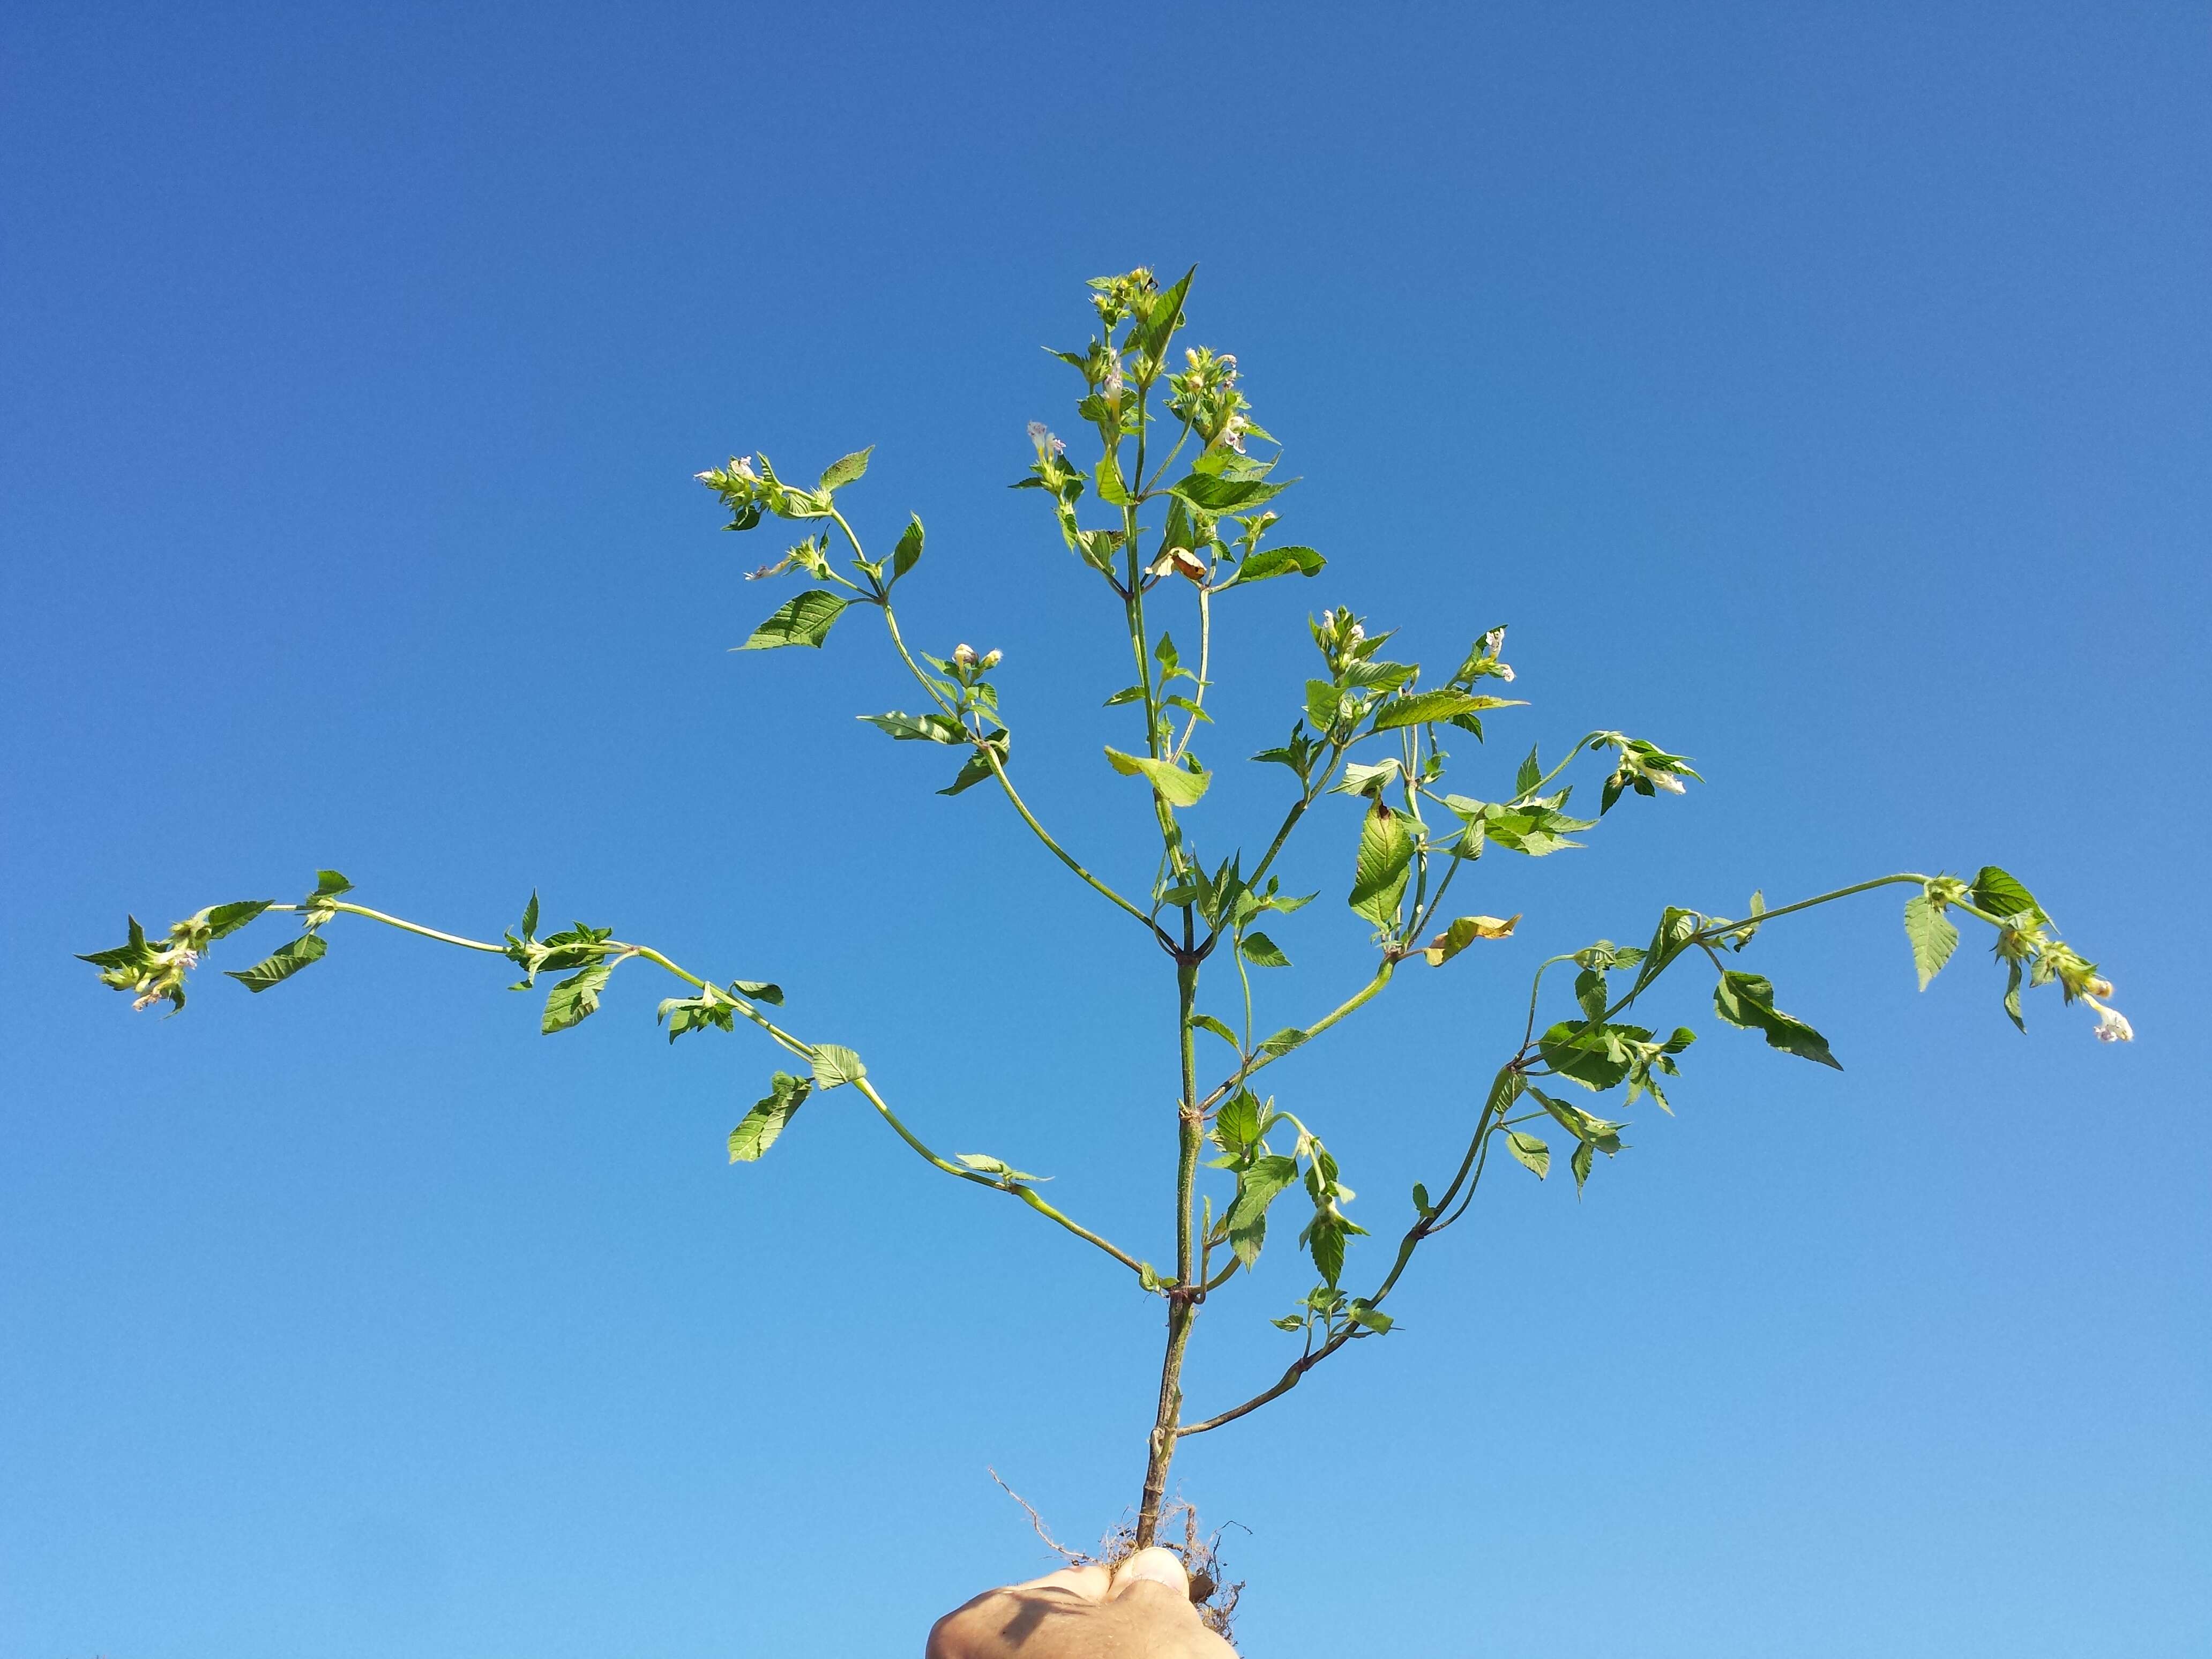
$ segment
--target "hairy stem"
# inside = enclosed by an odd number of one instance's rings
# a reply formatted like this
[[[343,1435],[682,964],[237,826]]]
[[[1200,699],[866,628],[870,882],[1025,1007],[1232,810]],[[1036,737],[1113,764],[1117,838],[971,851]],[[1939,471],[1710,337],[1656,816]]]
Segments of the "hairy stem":
[[[1177,963],[1181,1086],[1178,1102],[1178,1149],[1176,1198],[1177,1277],[1169,1296],[1168,1335],[1136,1531],[1137,1547],[1148,1547],[1153,1542],[1177,1437],[1182,1398],[1180,1376],[1201,1291],[1193,1239],[1193,1194],[1203,1131],[1203,1114],[1196,1101],[1194,1034],[1192,1024],[1200,965],[1187,957]]]

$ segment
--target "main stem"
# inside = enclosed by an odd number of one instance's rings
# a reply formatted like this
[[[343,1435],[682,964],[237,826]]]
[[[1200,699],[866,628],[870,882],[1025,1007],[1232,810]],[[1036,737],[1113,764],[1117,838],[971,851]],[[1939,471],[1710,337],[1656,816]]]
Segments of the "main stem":
[[[1168,1293],[1167,1340],[1135,1539],[1139,1549],[1153,1545],[1179,1431],[1182,1402],[1181,1372],[1202,1287],[1198,1281],[1193,1224],[1193,1200],[1198,1157],[1202,1145],[1204,1113],[1197,1100],[1193,1018],[1199,972],[1198,962],[1185,957],[1177,965],[1179,1044],[1181,1061],[1177,1186],[1177,1279]]]

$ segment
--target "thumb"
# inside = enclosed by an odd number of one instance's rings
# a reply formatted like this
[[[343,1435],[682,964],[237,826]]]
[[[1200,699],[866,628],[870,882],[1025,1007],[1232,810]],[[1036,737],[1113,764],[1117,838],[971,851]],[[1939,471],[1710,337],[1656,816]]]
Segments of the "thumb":
[[[1188,1600],[1188,1578],[1182,1562],[1170,1550],[1155,1545],[1136,1553],[1115,1569],[1109,1599],[1119,1599],[1139,1583],[1157,1583],[1173,1592],[1179,1600]]]

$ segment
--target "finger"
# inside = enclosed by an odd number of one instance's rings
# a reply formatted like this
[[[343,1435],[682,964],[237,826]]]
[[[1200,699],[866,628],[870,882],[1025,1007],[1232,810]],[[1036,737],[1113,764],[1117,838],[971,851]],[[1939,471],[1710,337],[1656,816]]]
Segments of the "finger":
[[[1096,1603],[1107,1600],[1113,1581],[1110,1571],[1102,1565],[1091,1564],[1061,1570],[1009,1588],[1018,1590],[1057,1589],[1069,1591],[1085,1601]]]
[[[1111,1594],[1117,1599],[1140,1583],[1158,1583],[1187,1601],[1188,1595],[1188,1578],[1182,1562],[1170,1550],[1156,1546],[1140,1550],[1123,1562],[1114,1572]]]

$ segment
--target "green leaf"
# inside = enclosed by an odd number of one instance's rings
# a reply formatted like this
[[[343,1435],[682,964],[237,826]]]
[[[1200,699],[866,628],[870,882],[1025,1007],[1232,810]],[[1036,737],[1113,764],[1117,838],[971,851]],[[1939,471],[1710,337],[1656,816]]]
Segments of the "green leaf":
[[[1237,1194],[1224,1220],[1234,1253],[1248,1269],[1253,1266],[1261,1253],[1265,1239],[1266,1212],[1277,1197],[1297,1180],[1297,1170],[1295,1158],[1273,1153],[1260,1157],[1240,1176]]]
[[[1436,1212],[1425,1183],[1416,1182],[1412,1190],[1412,1201],[1418,1213],[1425,1218]]]
[[[910,518],[896,546],[892,562],[893,580],[902,578],[919,562],[924,550],[924,527],[918,515]]]
[[[1236,512],[1269,501],[1288,486],[1288,483],[1277,483],[1261,478],[1227,479],[1195,471],[1169,488],[1171,494],[1194,507],[1209,513]]]
[[[1509,1148],[1515,1158],[1542,1179],[1547,1176],[1550,1160],[1550,1149],[1547,1143],[1535,1136],[1517,1130],[1507,1132]]]
[[[252,968],[227,974],[258,994],[325,957],[328,946],[319,934],[304,934],[288,941]]]
[[[1227,1043],[1242,1056],[1242,1048],[1236,1035],[1231,1029],[1218,1018],[1206,1014],[1194,1014],[1190,1022],[1194,1029],[1203,1030],[1216,1036]]]
[[[763,622],[738,650],[764,649],[793,646],[822,647],[830,629],[847,605],[848,601],[825,590],[814,589],[795,595]]]
[[[1393,1328],[1394,1322],[1392,1316],[1359,1299],[1355,1299],[1347,1309],[1349,1317],[1356,1323],[1378,1334],[1385,1334]]]
[[[1343,694],[1332,681],[1311,678],[1305,684],[1305,709],[1307,719],[1317,733],[1326,734],[1337,724]]]
[[[1244,585],[1295,572],[1309,578],[1317,574],[1327,564],[1322,556],[1310,547],[1295,545],[1266,549],[1249,555],[1238,568],[1233,580],[1224,586]]]
[[[269,908],[275,901],[257,900],[235,902],[213,907],[205,914],[209,940],[222,939],[247,925]]]
[[[730,1162],[757,1161],[769,1149],[814,1086],[810,1080],[778,1071],[772,1076],[770,1094],[755,1105],[727,1139]]]
[[[1770,1046],[1840,1070],[1824,1037],[1809,1025],[1773,1008],[1773,988],[1765,977],[1736,970],[1725,970],[1717,984],[1714,995],[1716,1008],[1723,1018],[1741,1028],[1761,1030]]]
[[[946,796],[957,795],[994,775],[994,769],[986,747],[997,757],[1000,766],[1005,765],[1010,750],[1011,733],[1002,730],[985,739],[985,744],[974,750],[964,763],[951,784],[934,793]]]
[[[866,473],[873,446],[848,454],[831,464],[820,476],[817,488],[823,492],[830,492],[858,480]]]
[[[1347,902],[1356,914],[1370,921],[1378,930],[1395,927],[1415,846],[1415,836],[1410,820],[1376,799],[1365,817],[1356,860],[1354,882]]]
[[[1157,360],[1162,357],[1167,344],[1182,321],[1182,305],[1195,270],[1194,264],[1178,282],[1153,298],[1147,319],[1133,327],[1127,338],[1127,348]]]
[[[2004,870],[1993,866],[1982,867],[1976,878],[1970,895],[1975,906],[2002,919],[2026,913],[2038,927],[2051,927],[2050,918],[2023,884]]]
[[[599,995],[617,963],[600,960],[586,966],[550,989],[541,1020],[541,1034],[550,1035],[574,1026],[597,1011]]]
[[[1542,769],[1539,762],[1537,748],[1532,746],[1528,755],[1517,769],[1516,793],[1517,798],[1526,796],[1540,786],[1543,776]]]
[[[538,893],[534,888],[520,920],[521,936],[526,940],[533,939],[540,915],[540,905]]]
[[[353,890],[354,884],[343,875],[336,870],[319,870],[316,889],[311,897],[314,899],[334,899]]]
[[[859,1055],[848,1048],[834,1044],[816,1044],[811,1049],[811,1069],[815,1085],[824,1090],[856,1083],[866,1075],[866,1068]]]
[[[936,710],[913,716],[897,710],[880,714],[865,714],[855,718],[872,725],[898,741],[922,740],[952,744],[972,740],[959,721],[952,716]]]
[[[1589,1025],[1573,1022],[1560,1022],[1548,1028],[1539,1039],[1540,1054],[1554,1072],[1594,1091],[1609,1090],[1626,1079],[1636,1058],[1631,1045],[1650,1042],[1653,1034],[1644,1028],[1622,1024]]]
[[[2024,1034],[2025,1025],[2021,1000],[2022,970],[2019,962],[2008,963],[2008,985],[2002,1001],[2005,1011],[2017,1028]]]
[[[1246,934],[1240,942],[1241,951],[1245,959],[1255,966],[1269,968],[1285,968],[1292,965],[1289,957],[1265,933],[1255,931]]]
[[[1217,1111],[1213,1133],[1216,1142],[1226,1151],[1240,1154],[1253,1149],[1263,1133],[1261,1103],[1248,1088],[1240,1088]]]
[[[1302,1028],[1292,1027],[1282,1029],[1263,1041],[1259,1047],[1258,1053],[1272,1057],[1281,1057],[1307,1042],[1309,1034]]]
[[[1908,900],[1904,908],[1905,927],[1918,975],[1919,988],[1923,991],[1949,959],[1960,939],[1959,929],[1934,900],[1924,894]]]
[[[1340,1218],[1323,1212],[1316,1214],[1306,1231],[1305,1240],[1312,1260],[1328,1285],[1334,1288],[1341,1274],[1346,1252],[1346,1225]]]
[[[1575,1178],[1577,1194],[1581,1193],[1593,1168],[1595,1147],[1590,1141],[1578,1141],[1571,1157],[1571,1169]]]
[[[1107,746],[1103,752],[1115,770],[1125,775],[1142,775],[1147,779],[1158,793],[1171,807],[1187,807],[1196,804],[1205,794],[1211,781],[1211,775],[1203,771],[1193,772],[1168,761],[1127,755]]]
[[[957,1161],[977,1173],[997,1178],[1003,1182],[1040,1181],[1051,1179],[1018,1170],[994,1156],[977,1153],[959,1153],[955,1155]]]
[[[1140,685],[1132,685],[1118,690],[1106,700],[1102,707],[1110,708],[1141,701],[1145,695],[1145,689]]]
[[[1094,470],[1094,479],[1100,500],[1109,506],[1127,507],[1133,501],[1123,479],[1115,457],[1110,453],[1102,455]]]
[[[1458,690],[1446,689],[1418,693],[1386,702],[1375,719],[1372,729],[1377,732],[1411,726],[1448,720],[1458,716],[1508,706],[1526,706],[1525,700],[1512,700],[1476,696]]]

